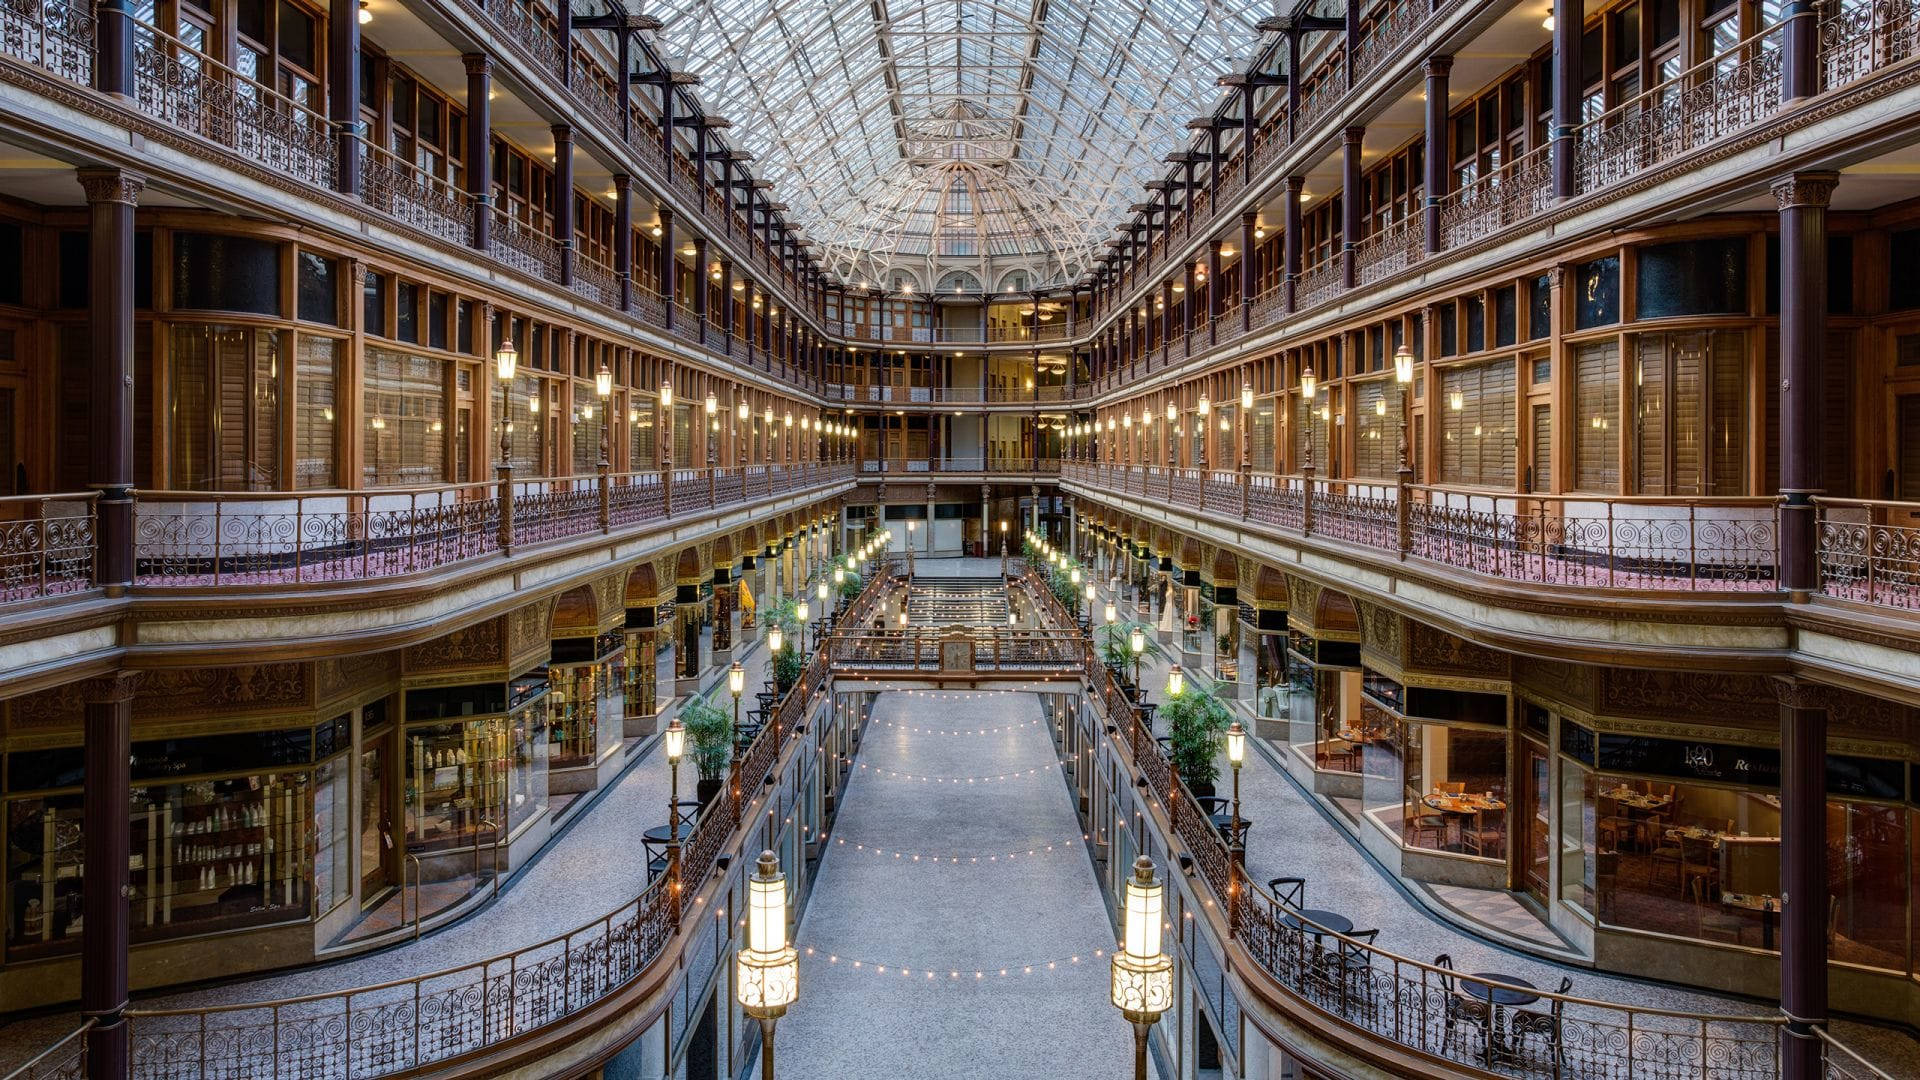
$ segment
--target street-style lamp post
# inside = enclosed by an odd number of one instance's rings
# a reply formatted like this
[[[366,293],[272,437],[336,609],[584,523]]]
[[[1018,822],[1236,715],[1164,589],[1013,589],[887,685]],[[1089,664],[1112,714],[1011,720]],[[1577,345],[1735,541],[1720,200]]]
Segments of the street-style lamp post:
[[[1185,687],[1184,671],[1176,665],[1169,669],[1166,690],[1169,699],[1177,699],[1183,694]]]
[[[1301,392],[1306,405],[1307,423],[1304,466],[1302,471],[1310,487],[1313,467],[1313,417],[1318,386],[1318,380],[1310,362],[1304,368],[1300,377]]]
[[[677,869],[680,834],[680,822],[678,792],[678,768],[684,753],[686,731],[681,719],[676,715],[670,722],[664,732],[665,749],[670,768],[670,796],[669,847],[672,865]]]
[[[1009,576],[1008,535],[1009,522],[1002,518],[999,522],[1000,542],[1000,556],[1003,581]]]
[[[502,480],[511,476],[510,414],[510,391],[517,367],[517,351],[510,334],[503,336],[502,343],[495,353],[496,373],[501,390],[500,439],[499,445],[500,455],[498,467]]]
[[[1156,879],[1152,861],[1143,855],[1136,860],[1133,876],[1127,881],[1124,903],[1124,940],[1122,949],[1114,955],[1111,965],[1110,1000],[1134,1026],[1134,1080],[1146,1080],[1148,1039],[1153,1025],[1171,1005],[1173,992],[1172,961],[1163,948],[1164,886]]]
[[[1144,689],[1141,685],[1140,678],[1140,661],[1146,645],[1144,630],[1139,626],[1135,626],[1131,632],[1129,641],[1130,651],[1133,658],[1133,679],[1137,698],[1144,696]]]
[[[1230,846],[1235,855],[1244,858],[1244,848],[1241,836],[1240,813],[1240,773],[1244,760],[1246,740],[1245,730],[1240,721],[1234,720],[1227,731],[1225,740],[1228,759],[1233,773],[1232,825]]]
[[[787,941],[787,910],[785,880],[774,852],[764,849],[757,862],[756,872],[749,880],[747,941],[736,958],[737,998],[747,1015],[759,1020],[762,1034],[761,1080],[774,1080],[774,1024],[798,998],[797,950]]]
[[[910,585],[915,572],[915,536],[917,528],[917,520],[909,519],[907,523],[908,536],[907,541],[908,566],[906,574]]]
[[[739,718],[740,702],[744,689],[744,670],[740,661],[734,660],[730,666],[728,673],[728,687],[733,703],[733,725],[737,732],[739,725]]]

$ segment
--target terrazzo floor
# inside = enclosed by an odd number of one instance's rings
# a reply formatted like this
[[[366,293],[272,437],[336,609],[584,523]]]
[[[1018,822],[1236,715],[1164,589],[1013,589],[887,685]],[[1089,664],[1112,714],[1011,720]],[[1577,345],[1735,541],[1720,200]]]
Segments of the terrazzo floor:
[[[1029,694],[916,692],[880,696],[812,895],[794,940],[802,952],[802,997],[775,1033],[779,1075],[857,1080],[984,1077],[1045,1080],[1123,1076],[1131,1071],[1132,1031],[1107,1000],[1108,966],[1114,933],[1037,698]]]

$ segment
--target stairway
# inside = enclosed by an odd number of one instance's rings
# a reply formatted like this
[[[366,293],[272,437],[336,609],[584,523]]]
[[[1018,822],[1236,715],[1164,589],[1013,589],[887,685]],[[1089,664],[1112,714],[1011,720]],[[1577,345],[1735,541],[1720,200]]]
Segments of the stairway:
[[[973,577],[944,577],[917,575],[913,581],[908,603],[909,616],[913,624],[938,627],[958,624],[983,627],[1005,626],[1008,612],[1005,591],[998,580]]]

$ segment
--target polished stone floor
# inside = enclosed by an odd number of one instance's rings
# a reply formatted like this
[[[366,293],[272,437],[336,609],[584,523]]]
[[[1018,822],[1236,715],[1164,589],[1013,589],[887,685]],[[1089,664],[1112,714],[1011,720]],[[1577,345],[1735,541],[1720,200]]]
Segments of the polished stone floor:
[[[911,692],[880,696],[811,898],[795,939],[802,952],[802,1000],[778,1027],[776,1061],[780,1075],[866,1080],[972,1077],[1045,1080],[1123,1076],[1131,1070],[1131,1030],[1107,1001],[1107,972],[1114,934],[1036,696],[1026,694]]]

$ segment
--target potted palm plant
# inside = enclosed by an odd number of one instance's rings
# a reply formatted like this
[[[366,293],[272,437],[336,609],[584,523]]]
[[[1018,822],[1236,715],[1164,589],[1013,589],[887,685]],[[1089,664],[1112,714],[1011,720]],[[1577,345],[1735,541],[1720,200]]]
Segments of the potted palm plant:
[[[1168,654],[1156,639],[1151,626],[1138,621],[1117,621],[1100,627],[1097,648],[1102,661],[1124,685],[1131,687],[1134,657],[1130,643],[1132,633],[1137,627],[1142,633],[1144,649],[1140,656],[1141,663],[1164,660]]]
[[[693,748],[693,757],[698,775],[697,798],[703,808],[720,791],[733,752],[733,725],[729,713],[713,705],[704,698],[695,697],[683,707],[680,717]]]
[[[1157,715],[1166,721],[1169,737],[1169,757],[1181,778],[1196,796],[1206,797],[1214,794],[1218,771],[1216,757],[1220,737],[1232,721],[1229,711],[1215,696],[1213,686],[1201,687],[1193,679],[1183,692],[1159,707]]]

